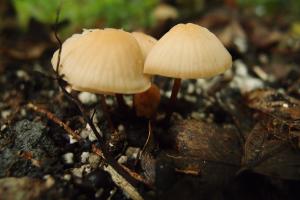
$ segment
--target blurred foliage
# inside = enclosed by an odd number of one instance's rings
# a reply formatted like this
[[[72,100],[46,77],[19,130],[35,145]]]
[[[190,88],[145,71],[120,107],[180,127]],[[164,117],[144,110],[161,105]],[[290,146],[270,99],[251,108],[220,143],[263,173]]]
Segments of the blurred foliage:
[[[29,23],[32,18],[42,23],[49,24],[53,24],[58,7],[61,5],[60,21],[67,21],[69,24],[66,31],[73,31],[79,28],[89,28],[98,25],[121,28],[129,30],[139,27],[147,27],[153,24],[153,19],[150,13],[154,7],[158,4],[159,0],[11,0],[16,11],[19,24],[24,29],[28,28]]]
[[[268,14],[284,14],[289,15],[295,18],[300,18],[300,0],[238,0],[238,3],[242,6],[246,7],[251,6],[256,8],[257,13],[261,15]]]

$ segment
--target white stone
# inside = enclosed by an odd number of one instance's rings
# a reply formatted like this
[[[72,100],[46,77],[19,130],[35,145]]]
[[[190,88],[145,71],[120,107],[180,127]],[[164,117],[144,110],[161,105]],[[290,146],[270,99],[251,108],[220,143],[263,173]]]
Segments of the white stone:
[[[50,175],[45,175],[43,178],[46,180],[45,185],[48,189],[49,188],[52,187],[55,183],[55,179]]]
[[[97,168],[101,160],[101,159],[97,154],[91,153],[90,154],[88,158],[88,162],[91,166],[93,168]]]
[[[70,152],[65,154],[64,153],[63,158],[66,164],[71,164],[75,161],[73,161],[74,157],[74,154]]]
[[[190,84],[192,83],[188,84],[187,93],[191,94],[195,92],[195,88],[194,84]]]
[[[78,96],[78,99],[84,104],[92,104],[97,102],[97,96],[95,94],[87,92],[80,92]]]
[[[137,159],[138,154],[139,156],[140,148],[132,147],[128,147],[126,150],[125,155],[130,159]]]
[[[3,119],[7,119],[11,114],[11,110],[5,110],[1,112],[1,115]]]
[[[193,103],[197,102],[197,97],[190,95],[185,95],[184,98],[186,101]]]
[[[205,114],[204,113],[196,112],[192,112],[191,114],[191,118],[194,119],[200,120],[205,118]]]
[[[83,152],[81,155],[81,161],[82,163],[86,163],[89,157],[89,152]]]
[[[106,104],[110,106],[112,106],[114,102],[112,98],[106,98]]]
[[[5,125],[2,125],[0,130],[3,131],[7,128],[7,125],[3,124]]]
[[[248,72],[247,66],[240,60],[236,60],[234,63],[234,65],[236,69],[236,73],[234,77],[230,83],[229,86],[233,88],[237,88],[240,89],[241,93],[246,93],[251,91],[255,89],[264,87],[264,84],[262,80],[257,78],[255,78],[249,75]]]
[[[246,77],[244,76],[248,76],[248,70],[246,65],[241,60],[238,60],[234,61],[233,65],[235,66],[236,70],[236,75]]]
[[[123,155],[119,157],[121,158],[118,159],[118,163],[120,164],[123,164],[127,162],[128,158],[127,156]]]
[[[125,95],[127,96],[123,95],[125,101],[128,106],[132,106],[133,102],[132,96]]]
[[[88,139],[92,142],[97,140],[97,138],[95,134],[91,131],[89,135],[88,134]]]
[[[71,135],[67,135],[69,136],[69,143],[72,144],[76,143],[79,141]]]
[[[71,175],[69,174],[65,174],[63,177],[64,180],[69,181],[71,180]]]
[[[243,37],[236,37],[233,41],[233,42],[236,46],[238,50],[240,53],[244,53],[246,52],[248,48],[246,39]]]
[[[118,131],[121,132],[125,130],[125,129],[124,125],[120,124],[118,127]]]
[[[89,136],[90,132],[90,130],[84,129],[80,132],[80,136],[84,139],[85,139]]]
[[[30,78],[27,72],[26,72],[22,70],[17,70],[16,73],[17,77],[24,80],[29,80]]]

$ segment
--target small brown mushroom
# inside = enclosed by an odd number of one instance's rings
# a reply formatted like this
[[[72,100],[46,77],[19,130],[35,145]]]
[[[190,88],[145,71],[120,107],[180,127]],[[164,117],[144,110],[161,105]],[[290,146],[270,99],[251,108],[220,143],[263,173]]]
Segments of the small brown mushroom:
[[[142,93],[136,94],[134,95],[133,102],[134,106],[137,116],[141,117],[145,117],[149,119],[153,118],[155,115],[160,102],[160,91],[158,87],[154,84],[152,84],[150,88],[146,91]]]

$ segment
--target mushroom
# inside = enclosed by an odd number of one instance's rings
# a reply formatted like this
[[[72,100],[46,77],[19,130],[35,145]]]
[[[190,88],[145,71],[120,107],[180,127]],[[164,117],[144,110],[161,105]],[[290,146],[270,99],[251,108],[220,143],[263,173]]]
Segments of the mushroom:
[[[141,32],[132,32],[133,37],[136,39],[142,51],[142,53],[145,60],[147,56],[154,45],[156,44],[157,40],[151,36]]]
[[[154,84],[152,84],[150,88],[142,93],[134,94],[133,100],[133,104],[136,112],[137,117],[145,117],[150,119],[154,117],[160,101],[160,92],[158,87]],[[145,60],[147,56],[154,45],[156,44],[157,40],[153,37],[144,33],[140,32],[132,32],[132,34],[138,42],[143,54]]]
[[[232,57],[216,36],[207,29],[195,24],[189,23],[187,24],[179,24],[175,26],[164,35],[153,47],[146,59],[144,66],[144,73],[154,75],[160,75],[168,77],[175,78],[168,109],[166,115],[166,119],[169,119],[172,113],[171,107],[175,104],[177,94],[179,91],[181,83],[181,79],[185,79],[208,78],[222,73],[232,66]]]
[[[155,115],[160,102],[160,91],[158,87],[154,84],[152,84],[150,88],[144,92],[143,93],[139,93],[134,95],[133,102],[137,117],[145,117],[149,119],[151,119],[155,118]]]
[[[151,86],[150,77],[143,74],[143,64],[144,60],[142,52],[137,41],[130,33],[117,29],[108,28],[103,30],[99,29],[85,30],[80,34],[75,34],[64,42],[62,48],[59,70],[59,74],[63,74],[63,79],[67,81],[74,90],[90,92],[100,94],[102,94],[103,103],[105,103],[104,94],[116,94],[119,104],[123,102],[122,94],[133,94],[142,92],[146,90]],[[58,57],[58,51],[56,51],[51,61],[54,68],[55,68]]]

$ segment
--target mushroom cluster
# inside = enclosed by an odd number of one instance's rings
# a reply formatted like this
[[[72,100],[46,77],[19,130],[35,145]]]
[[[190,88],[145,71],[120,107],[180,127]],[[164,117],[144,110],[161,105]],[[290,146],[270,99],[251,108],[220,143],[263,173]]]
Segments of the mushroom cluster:
[[[191,78],[207,78],[222,73],[232,65],[232,57],[215,35],[205,28],[194,24],[189,23],[176,25],[159,40],[143,33],[139,33],[135,32],[131,33],[118,29],[111,29],[113,28],[85,30],[80,34],[75,34],[63,43],[58,71],[74,90],[90,92],[100,94],[115,94],[119,104],[125,104],[123,100],[122,94],[135,94],[140,93],[134,98],[136,102],[142,102],[144,107],[144,111],[139,110],[139,105],[136,105],[137,115],[152,118],[159,104],[159,89],[155,86],[151,85],[151,75],[158,75],[175,78],[166,119],[170,117],[172,112],[171,107],[175,103],[177,94],[180,88],[181,80]],[[55,69],[58,58],[59,51],[55,51],[52,60],[52,64]],[[154,96],[153,100],[150,96]]]

